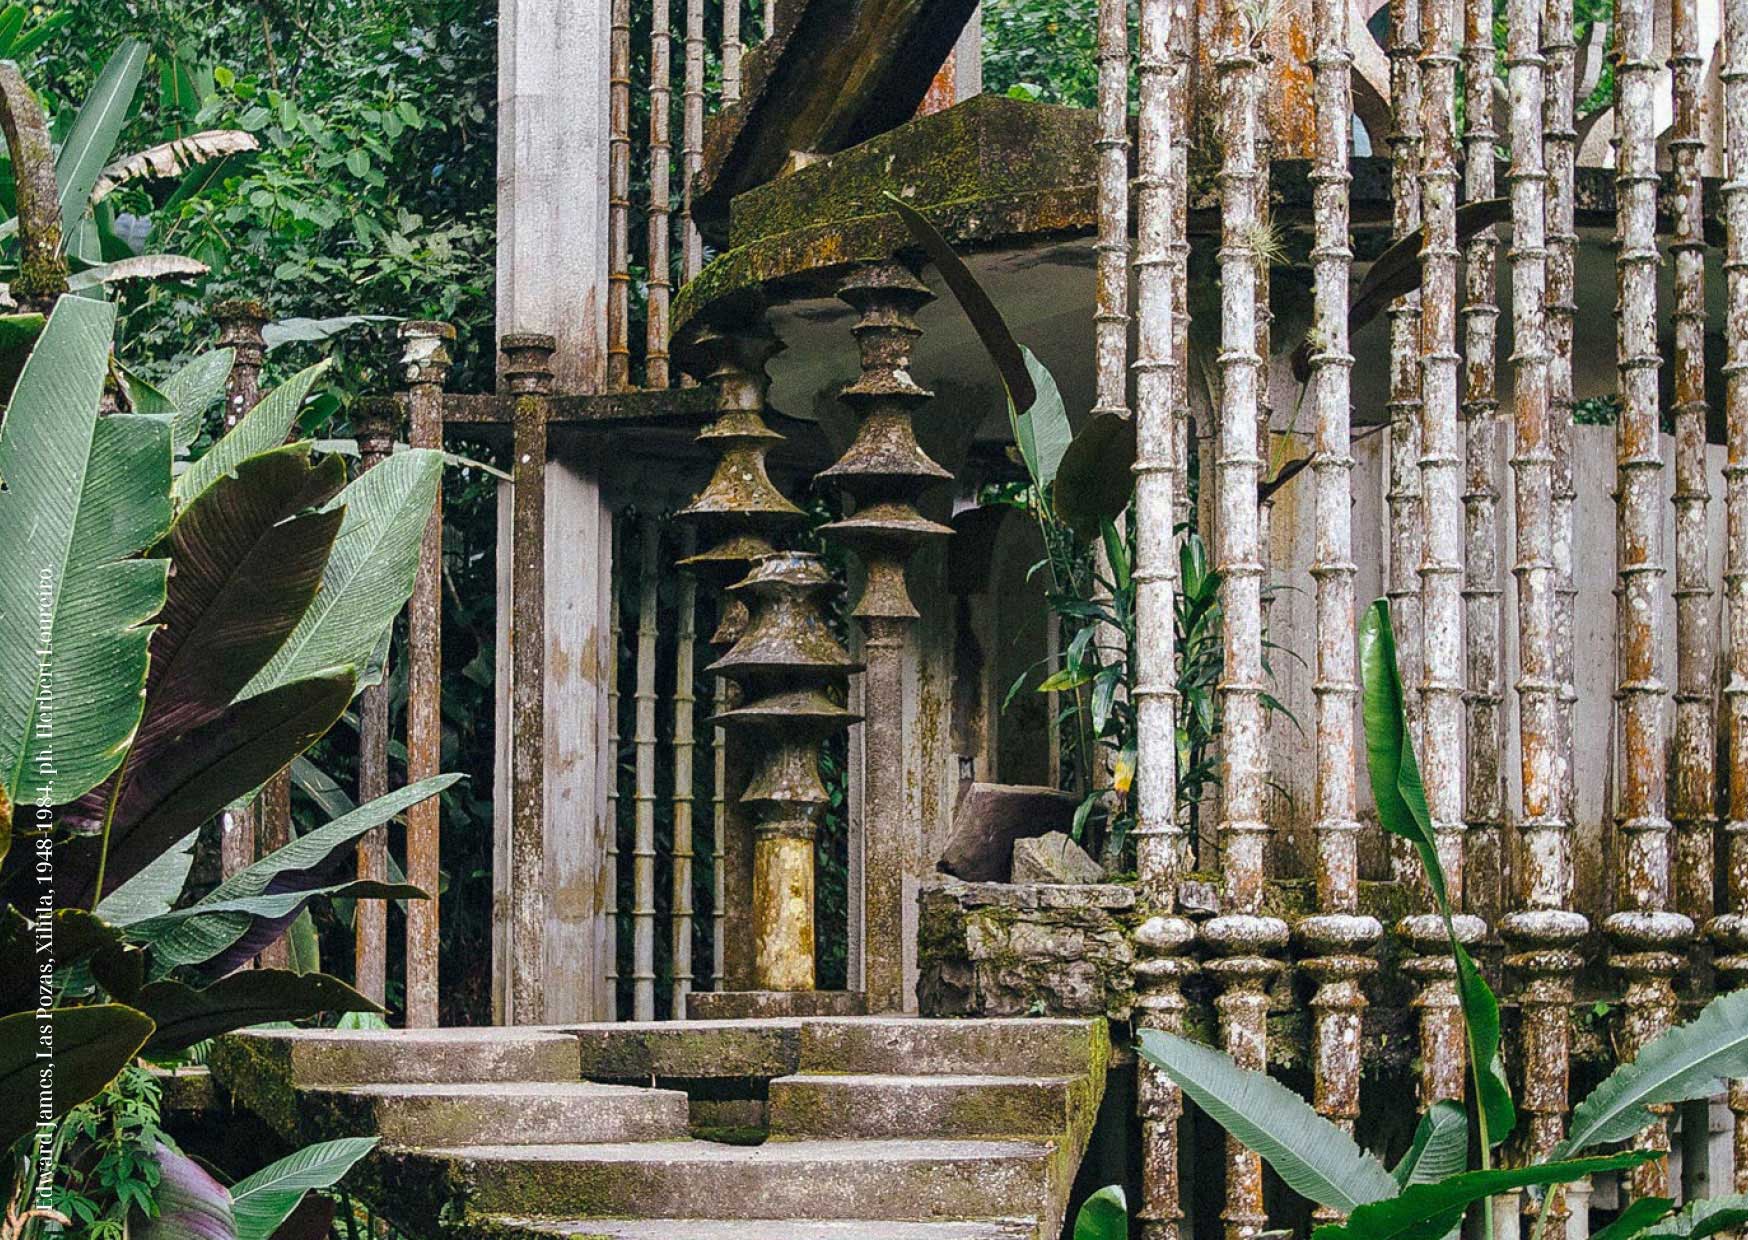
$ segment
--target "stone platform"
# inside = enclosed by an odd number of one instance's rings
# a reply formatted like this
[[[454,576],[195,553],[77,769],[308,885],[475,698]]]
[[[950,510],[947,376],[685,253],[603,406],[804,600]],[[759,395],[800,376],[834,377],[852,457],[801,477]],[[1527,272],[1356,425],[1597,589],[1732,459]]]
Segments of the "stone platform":
[[[603,1024],[545,1028],[363,1031],[257,1031],[221,1039],[210,1057],[216,1090],[292,1143],[374,1134],[383,1141],[354,1174],[354,1191],[403,1231],[424,1237],[622,1237],[626,1240],[807,1240],[854,1236],[869,1240],[1055,1240],[1103,1093],[1110,1041],[1103,1019],[934,1020],[910,1018],[802,1018]]]

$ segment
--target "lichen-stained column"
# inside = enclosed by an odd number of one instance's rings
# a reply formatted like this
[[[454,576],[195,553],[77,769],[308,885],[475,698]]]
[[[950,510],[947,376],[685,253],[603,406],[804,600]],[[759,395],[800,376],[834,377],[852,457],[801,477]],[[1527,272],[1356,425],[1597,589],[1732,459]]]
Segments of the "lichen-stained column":
[[[1666,759],[1662,715],[1666,690],[1655,665],[1662,615],[1664,477],[1659,428],[1656,209],[1657,172],[1654,101],[1659,65],[1654,58],[1653,0],[1623,0],[1616,8],[1617,226],[1617,360],[1622,407],[1617,426],[1617,556],[1621,595],[1619,706],[1624,740],[1619,811],[1617,912],[1605,921],[1616,967],[1625,977],[1623,1051],[1629,1058],[1673,1023],[1675,1000],[1672,983],[1693,927],[1687,918],[1671,911],[1671,826],[1666,816]],[[1666,1159],[1634,1168],[1631,1185],[1636,1196],[1666,1195]],[[1660,1118],[1634,1141],[1639,1148],[1668,1149],[1667,1121]]]
[[[1461,466],[1458,422],[1457,281],[1455,88],[1457,72],[1455,0],[1424,0],[1422,11],[1421,99],[1422,119],[1421,203],[1425,234],[1421,250],[1422,294],[1420,303],[1421,403],[1421,487],[1425,537],[1420,567],[1422,602],[1422,727],[1420,764],[1431,822],[1453,905],[1463,907],[1462,582]]]
[[[1726,557],[1724,575],[1726,626],[1724,709],[1726,717],[1729,798],[1724,832],[1727,912],[1713,919],[1707,929],[1723,955],[1715,961],[1721,980],[1736,988],[1748,983],[1748,0],[1724,0],[1723,124],[1727,178],[1722,193],[1725,234],[1726,362]],[[1736,1080],[1730,1084],[1729,1105],[1734,1116],[1735,1192],[1748,1192],[1748,1081]]]
[[[609,185],[607,331],[607,389],[622,390],[629,386],[629,331],[630,89],[631,59],[630,0],[611,0],[609,124]]]
[[[1190,394],[1188,279],[1190,247],[1187,234],[1189,167],[1189,83],[1192,60],[1189,48],[1190,14],[1186,5],[1176,5],[1170,11],[1165,86],[1165,99],[1171,126],[1171,138],[1165,166],[1166,182],[1174,188],[1168,200],[1166,249],[1170,258],[1172,331],[1169,373],[1174,426],[1173,456],[1176,480],[1173,510],[1174,527],[1189,528],[1195,516],[1190,505],[1189,444],[1193,433]],[[1175,579],[1176,557],[1170,567]]]
[[[254,406],[259,397],[259,375],[264,359],[263,329],[269,317],[266,307],[256,300],[240,299],[223,301],[211,307],[210,314],[219,327],[218,346],[233,349],[234,361],[225,388],[224,427],[227,432]],[[222,876],[229,877],[248,867],[257,858],[257,837],[262,807],[260,798],[240,808],[221,814],[220,859]]]
[[[634,832],[632,861],[633,895],[632,923],[633,941],[632,981],[633,1019],[643,1021],[655,1020],[655,822],[657,739],[656,727],[660,525],[654,513],[643,513],[638,523],[639,547],[639,613],[634,694]]]
[[[1297,926],[1306,971],[1319,983],[1313,996],[1315,1104],[1319,1113],[1350,1130],[1359,1113],[1361,1020],[1366,1001],[1359,980],[1376,967],[1365,953],[1382,935],[1377,919],[1358,914],[1358,886],[1355,706],[1357,698],[1352,538],[1351,369],[1347,322],[1352,254],[1349,245],[1349,211],[1352,55],[1346,0],[1316,0],[1312,12],[1316,140],[1312,173],[1315,240],[1311,255],[1314,271],[1312,395],[1314,413],[1315,555],[1310,571],[1316,583],[1315,745],[1316,749],[1317,914]]]
[[[441,773],[441,659],[442,499],[440,490],[421,543],[420,559],[408,613],[407,676],[407,780],[411,784]],[[438,1024],[438,974],[441,801],[434,797],[407,810],[407,881],[433,895],[429,900],[409,902],[407,913],[407,1025],[432,1028]],[[443,391],[451,363],[448,347],[456,335],[453,325],[444,322],[412,321],[400,325],[402,371],[406,386],[412,448],[441,450],[443,443]]]
[[[1286,944],[1288,927],[1280,919],[1262,915],[1265,875],[1267,769],[1261,592],[1264,574],[1259,536],[1258,484],[1262,465],[1257,434],[1263,359],[1258,355],[1256,311],[1259,181],[1267,175],[1258,158],[1262,80],[1256,48],[1264,33],[1251,25],[1256,10],[1236,0],[1224,3],[1218,70],[1222,86],[1221,246],[1220,250],[1221,316],[1217,564],[1220,572],[1224,661],[1220,690],[1225,730],[1222,754],[1223,800],[1219,836],[1224,860],[1222,915],[1203,925],[1203,938],[1221,957],[1205,966],[1223,990],[1216,1001],[1225,1048],[1243,1068],[1267,1069],[1267,981],[1282,965],[1270,956]],[[1260,1159],[1228,1137],[1225,1225],[1227,1240],[1245,1240],[1266,1226]]]
[[[1181,412],[1177,397],[1183,359],[1176,349],[1175,309],[1180,255],[1172,248],[1182,233],[1188,183],[1176,158],[1180,122],[1171,76],[1171,0],[1142,0],[1139,11],[1139,99],[1136,282],[1137,286],[1136,451],[1134,500],[1136,660],[1133,700],[1138,724],[1134,831],[1140,891],[1151,908],[1171,911],[1182,862],[1184,830],[1176,813],[1176,686],[1174,627],[1175,540]],[[1137,1107],[1142,1133],[1142,1192],[1137,1212],[1144,1240],[1178,1240],[1182,1214],[1178,1172],[1181,1090],[1164,1074],[1144,1061],[1139,1068]],[[1180,982],[1195,966],[1184,953],[1194,939],[1194,925],[1180,917],[1158,914],[1135,931],[1138,1026],[1181,1033],[1185,1005]]]
[[[388,747],[390,738],[388,685],[381,681],[364,689],[358,696],[359,742],[356,794],[360,806],[389,793]],[[355,988],[380,1004],[385,1000],[387,965],[387,903],[381,900],[358,900],[354,906]],[[391,454],[400,418],[400,406],[394,397],[367,397],[354,404],[352,422],[359,451],[360,473],[373,469]],[[388,831],[386,825],[367,832],[356,845],[356,875],[361,880],[388,881]],[[435,899],[435,886],[428,893]]]
[[[1576,705],[1575,628],[1576,585],[1573,564],[1575,500],[1573,355],[1575,335],[1578,238],[1573,215],[1577,136],[1574,118],[1575,41],[1572,0],[1545,0],[1541,43],[1544,59],[1543,147],[1546,174],[1545,247],[1547,373],[1549,440],[1552,455],[1551,546],[1555,577],[1554,658],[1559,685],[1557,741],[1563,816],[1572,821],[1576,805],[1576,765],[1572,749]]]
[[[1142,890],[1153,907],[1171,908],[1181,861],[1183,831],[1176,817],[1176,684],[1174,614],[1174,569],[1177,555],[1173,531],[1177,489],[1175,371],[1180,361],[1174,350],[1173,300],[1175,275],[1171,243],[1174,218],[1184,211],[1185,181],[1172,175],[1171,152],[1175,136],[1169,75],[1170,0],[1145,0],[1140,9],[1136,288],[1137,292],[1136,425],[1137,445],[1134,478],[1136,668],[1133,695],[1137,725],[1135,827],[1137,870]]]
[[[817,597],[833,584],[819,556],[810,553],[778,552],[757,559],[747,577],[729,589],[746,599],[750,615],[740,639],[711,669],[737,682],[743,701],[717,717],[732,729],[744,728],[752,738],[755,772],[741,799],[759,815],[754,830],[752,911],[755,985],[763,991],[809,991],[815,988],[814,927],[814,848],[819,822],[829,798],[819,774],[820,743],[857,718],[835,702],[829,690],[842,685],[853,665],[827,625]]]
[[[1566,1106],[1572,976],[1580,961],[1573,950],[1588,928],[1585,918],[1568,910],[1572,891],[1570,824],[1563,801],[1560,773],[1558,678],[1555,650],[1555,567],[1551,550],[1553,468],[1548,383],[1549,349],[1544,308],[1546,281],[1545,221],[1547,210],[1542,136],[1544,80],[1538,0],[1512,0],[1508,11],[1507,66],[1511,100],[1509,185],[1513,220],[1511,247],[1515,443],[1517,616],[1520,674],[1517,683],[1522,771],[1521,845],[1516,873],[1516,909],[1501,922],[1500,930],[1512,952],[1507,962],[1522,974],[1525,1141],[1531,1156],[1542,1156],[1560,1139]]]
[[[540,333],[509,333],[499,341],[506,360],[500,373],[515,402],[512,418],[514,487],[512,511],[511,727],[510,898],[508,1024],[539,1024],[544,1020],[545,866],[545,465],[555,337]]]
[[[1716,658],[1708,566],[1707,537],[1709,496],[1706,465],[1705,320],[1701,161],[1705,145],[1701,114],[1698,0],[1674,0],[1672,7],[1672,55],[1675,131],[1669,143],[1674,172],[1674,319],[1675,517],[1677,676],[1671,816],[1676,832],[1675,904],[1678,911],[1699,923],[1712,913],[1715,779],[1715,743],[1712,682]]]
[[[645,387],[664,388],[669,387],[669,356],[668,343],[670,278],[671,116],[672,41],[669,0],[652,0],[649,66],[649,182],[647,300],[645,366]]]
[[[783,438],[762,419],[769,382],[764,366],[780,348],[758,306],[739,311],[733,329],[705,328],[693,345],[702,364],[694,371],[714,389],[718,416],[698,437],[698,443],[718,453],[718,463],[705,489],[676,516],[697,524],[702,549],[682,562],[682,567],[721,593],[719,625],[709,640],[721,650],[733,648],[749,618],[742,596],[726,588],[744,577],[752,563],[773,552],[772,538],[782,530],[806,523],[806,515],[780,493],[768,476],[765,456]],[[740,739],[724,736],[720,751],[719,803],[721,847],[718,865],[716,989],[745,989],[754,984],[753,936],[750,923],[753,857],[748,826],[735,791],[743,786]],[[731,686],[718,695],[716,719],[736,702]]]
[[[684,71],[682,95],[682,196],[681,219],[681,282],[689,282],[702,268],[702,242],[692,217],[693,182],[701,170],[705,105],[704,84],[706,38],[704,30],[704,0],[686,0],[686,25],[684,45]],[[730,103],[724,81],[724,104]]]
[[[1135,1214],[1141,1225],[1141,1240],[1180,1240],[1183,1213],[1179,1174],[1179,1126],[1183,1112],[1182,1091],[1162,1072],[1144,1063],[1137,1085],[1137,1110],[1141,1122],[1142,1152],[1141,1198]],[[1187,952],[1195,937],[1194,924],[1182,917],[1158,914],[1144,922],[1133,933],[1136,987],[1136,1020],[1138,1027],[1182,1035],[1187,1004],[1181,989],[1184,980],[1197,969]]]
[[[1125,395],[1129,318],[1127,305],[1129,273],[1128,49],[1127,0],[1099,0],[1097,39],[1098,152],[1095,335],[1095,411],[1127,412]]]
[[[1424,517],[1420,471],[1421,444],[1419,336],[1419,295],[1399,297],[1389,308],[1389,395],[1387,409],[1391,424],[1387,500],[1389,532],[1387,595],[1390,601],[1410,735],[1418,741],[1421,713],[1422,651],[1419,567],[1424,556]],[[1420,160],[1421,132],[1420,14],[1417,0],[1389,0],[1390,37],[1387,51],[1390,67],[1392,129],[1388,139],[1391,156],[1392,240],[1412,235],[1421,224]],[[1390,841],[1397,876],[1417,876],[1420,870],[1406,841]]]
[[[865,992],[870,1012],[892,1012],[904,1009],[903,914],[905,883],[922,873],[921,826],[906,785],[917,776],[904,768],[903,647],[906,633],[918,615],[905,586],[905,565],[924,542],[950,534],[950,528],[923,517],[915,502],[926,487],[952,476],[917,445],[911,416],[931,397],[908,373],[912,348],[919,333],[913,314],[933,296],[908,266],[890,261],[862,266],[844,280],[838,295],[859,313],[853,329],[860,353],[861,373],[839,396],[859,418],[856,437],[841,458],[818,476],[854,500],[852,514],[823,528],[827,536],[858,553],[866,572],[866,585],[852,612],[863,623],[866,670],[864,680]]]
[[[725,0],[721,7],[722,31],[722,103],[725,108],[738,102],[741,95],[741,65],[742,55],[741,26],[741,5],[739,0]]]
[[[1498,454],[1496,236],[1491,227],[1476,234],[1465,247],[1466,282],[1462,318],[1465,364],[1464,398],[1466,473],[1464,501],[1464,632],[1466,647],[1466,744],[1468,757],[1464,817],[1469,833],[1465,884],[1468,908],[1490,924],[1503,913],[1502,856],[1506,790],[1502,769],[1502,655]],[[1465,0],[1465,196],[1471,202],[1494,198],[1496,190],[1492,97],[1495,59],[1492,0]]]
[[[618,880],[620,861],[618,813],[620,769],[619,764],[620,727],[619,722],[619,654],[622,632],[620,586],[611,571],[623,563],[621,547],[621,523],[616,514],[610,518],[609,553],[609,652],[607,674],[608,748],[605,814],[606,830],[604,863],[602,874],[605,936],[606,940],[602,954],[606,963],[606,1003],[611,1019],[618,1019],[618,963],[619,923]]]
[[[686,573],[676,585],[676,646],[673,701],[672,886],[671,902],[673,982],[672,1019],[686,1018],[686,996],[693,987],[692,942],[693,927],[694,791],[695,714],[694,651],[696,636],[696,577]],[[695,552],[696,531],[687,527],[681,538],[681,559],[688,559]]]

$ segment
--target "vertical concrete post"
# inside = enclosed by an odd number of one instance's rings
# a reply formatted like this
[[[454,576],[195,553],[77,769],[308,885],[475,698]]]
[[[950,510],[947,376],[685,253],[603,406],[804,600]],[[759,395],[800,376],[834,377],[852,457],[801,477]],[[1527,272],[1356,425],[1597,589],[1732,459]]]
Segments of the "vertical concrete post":
[[[359,745],[357,800],[360,805],[388,794],[389,701],[385,666],[384,681],[366,688],[358,695]],[[387,968],[387,901],[361,900],[356,902],[354,926],[355,984],[360,991],[377,1002],[384,1003]],[[374,468],[391,454],[401,415],[400,404],[393,396],[361,399],[353,408],[352,423],[359,450],[361,473]],[[368,831],[356,844],[356,870],[358,879],[385,882],[388,877],[388,829],[386,824]],[[437,895],[435,885],[426,890],[434,901]],[[423,901],[408,901],[410,907]]]
[[[441,665],[442,497],[440,489],[421,544],[419,568],[409,606],[407,718],[407,781],[412,784],[441,772]],[[440,837],[441,801],[436,796],[408,810],[407,818],[407,880],[429,893],[430,899],[408,904],[406,987],[407,1024],[413,1028],[438,1025]],[[403,374],[407,387],[411,447],[439,450],[442,446],[443,389],[451,364],[448,346],[455,336],[454,326],[439,322],[411,321],[400,324]]]

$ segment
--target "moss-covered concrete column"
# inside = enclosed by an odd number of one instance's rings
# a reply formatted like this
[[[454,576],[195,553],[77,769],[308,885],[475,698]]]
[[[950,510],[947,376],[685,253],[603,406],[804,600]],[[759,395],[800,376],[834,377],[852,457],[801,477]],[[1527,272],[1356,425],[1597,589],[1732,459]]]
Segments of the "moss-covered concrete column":
[[[812,991],[815,987],[814,916],[814,841],[828,795],[818,772],[821,741],[849,725],[855,717],[833,699],[830,689],[842,685],[852,663],[825,621],[816,596],[831,586],[831,577],[816,554],[780,551],[760,558],[732,591],[746,600],[750,615],[739,641],[711,668],[740,685],[742,704],[717,716],[725,725],[748,733],[755,756],[753,777],[740,800],[755,811],[752,906],[755,985],[767,991]]]
[[[840,395],[859,417],[856,437],[842,457],[820,475],[854,500],[854,512],[824,529],[829,536],[860,554],[867,581],[853,612],[864,626],[866,664],[863,704],[867,719],[864,779],[864,987],[871,1012],[903,1011],[905,1004],[904,916],[907,891],[922,873],[922,822],[909,790],[918,773],[904,769],[903,647],[907,630],[918,615],[905,584],[906,565],[920,545],[951,530],[922,516],[915,503],[925,488],[952,475],[920,449],[911,417],[933,395],[916,384],[909,372],[911,349],[920,333],[912,315],[933,297],[908,266],[892,261],[861,267],[840,286],[839,296],[859,312],[854,331],[861,354],[861,376]]]

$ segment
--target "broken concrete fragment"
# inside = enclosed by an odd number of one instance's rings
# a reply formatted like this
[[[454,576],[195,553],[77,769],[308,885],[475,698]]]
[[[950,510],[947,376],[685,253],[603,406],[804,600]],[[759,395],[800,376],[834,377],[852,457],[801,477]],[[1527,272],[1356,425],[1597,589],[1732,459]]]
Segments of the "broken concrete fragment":
[[[1074,796],[1041,786],[971,783],[962,794],[955,811],[952,835],[936,867],[942,872],[970,882],[1006,881],[1015,842],[1070,826],[1077,802]]]
[[[1053,830],[1043,835],[1017,841],[1013,847],[1010,882],[1019,883],[1090,884],[1102,882],[1105,876],[1103,867],[1063,832]]]

